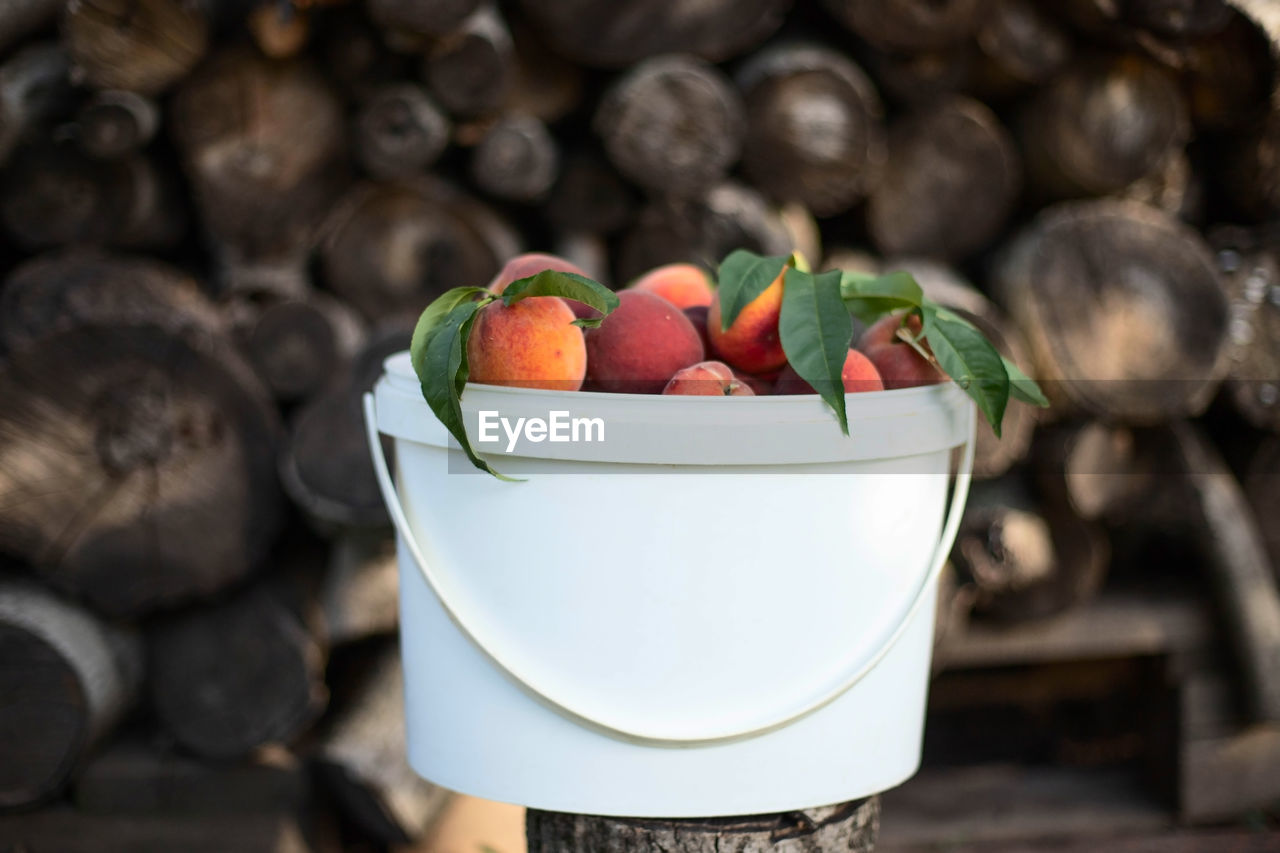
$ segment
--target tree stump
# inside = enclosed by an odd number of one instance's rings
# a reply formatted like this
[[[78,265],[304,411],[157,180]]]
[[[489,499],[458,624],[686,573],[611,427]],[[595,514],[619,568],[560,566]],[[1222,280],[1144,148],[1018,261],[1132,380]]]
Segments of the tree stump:
[[[643,62],[626,73],[603,97],[592,122],[610,159],[622,174],[644,188],[670,195],[690,198],[718,183],[740,156],[746,133],[746,118],[739,94],[721,72],[709,64],[684,56],[661,56]]]
[[[883,108],[871,82],[853,62],[839,52],[811,44],[792,44],[765,50],[748,61],[737,75],[738,86],[743,90],[749,126],[744,154],[744,168],[754,183],[777,201],[797,201],[819,216],[828,216],[847,210],[876,184],[885,160],[885,142],[881,121]]]
[[[843,804],[769,815],[680,820],[602,817],[529,810],[525,821],[529,853],[601,853],[605,851],[644,853],[822,853],[833,851],[869,853],[875,849],[879,830],[880,802],[878,796]]]
[[[0,579],[0,697],[0,755],[0,809],[31,805],[57,793],[79,766],[89,748],[108,733],[132,703],[142,677],[142,652],[135,635],[102,622],[80,608],[29,584]]]

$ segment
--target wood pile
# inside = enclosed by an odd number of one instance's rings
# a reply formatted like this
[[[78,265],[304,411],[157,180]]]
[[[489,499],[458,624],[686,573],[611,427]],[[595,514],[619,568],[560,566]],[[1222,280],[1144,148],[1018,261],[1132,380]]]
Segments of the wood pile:
[[[1222,627],[1224,668],[1242,698],[1238,725],[1280,726],[1280,18],[1268,0],[950,0],[437,0],[0,0],[0,697],[0,766],[0,840],[27,849],[76,849],[101,837],[123,849],[363,850],[409,843],[426,832],[445,797],[407,770],[398,713],[394,552],[363,435],[359,402],[389,355],[407,347],[416,313],[448,287],[483,283],[520,250],[560,252],[616,288],[664,262],[714,263],[732,248],[805,253],[817,266],[912,271],[931,296],[972,320],[1051,395],[1049,411],[1012,404],[1002,439],[979,435],[976,490],[954,551],[949,619],[1022,631],[1091,602],[1114,579],[1175,577],[1201,586]],[[543,819],[530,830],[545,850],[569,834],[628,839],[636,828]],[[1215,817],[1259,803],[1219,803]]]

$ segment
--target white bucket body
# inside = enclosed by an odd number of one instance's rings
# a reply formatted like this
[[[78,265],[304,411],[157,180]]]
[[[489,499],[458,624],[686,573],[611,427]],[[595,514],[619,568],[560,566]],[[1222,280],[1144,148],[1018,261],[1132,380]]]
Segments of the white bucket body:
[[[497,411],[510,420],[562,410],[604,422],[603,442],[519,442],[513,454],[487,452],[496,469],[526,481],[505,483],[472,469],[425,404],[405,355],[392,357],[376,392],[377,428],[395,438],[397,492],[413,543],[400,536],[401,622],[410,764],[428,780],[467,794],[545,809],[594,814],[678,817],[773,812],[839,802],[887,789],[907,779],[918,767],[933,630],[934,571],[950,542],[942,542],[952,449],[972,440],[972,408],[961,391],[949,385],[849,397],[850,437],[843,436],[831,412],[816,397],[682,398],[552,392],[469,386],[463,396],[464,418],[474,439],[478,411]]]

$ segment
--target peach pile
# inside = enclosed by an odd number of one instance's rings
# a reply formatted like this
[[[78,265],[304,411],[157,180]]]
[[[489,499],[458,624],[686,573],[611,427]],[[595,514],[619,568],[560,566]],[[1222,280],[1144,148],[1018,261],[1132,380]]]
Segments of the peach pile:
[[[571,322],[596,313],[583,304],[555,297],[529,297],[508,307],[496,301],[478,311],[467,347],[471,382],[546,389],[700,396],[743,396],[816,393],[787,362],[778,328],[784,283],[781,276],[744,308],[727,330],[722,329],[719,297],[703,270],[688,264],[673,264],[653,270],[619,293],[620,305],[595,328],[582,329]],[[944,381],[944,374],[899,334],[899,328],[918,336],[919,319],[888,315],[869,328],[849,351],[841,372],[846,393],[910,387]],[[547,269],[582,273],[574,264],[552,255],[524,254],[510,261],[488,287],[499,294],[512,282]]]

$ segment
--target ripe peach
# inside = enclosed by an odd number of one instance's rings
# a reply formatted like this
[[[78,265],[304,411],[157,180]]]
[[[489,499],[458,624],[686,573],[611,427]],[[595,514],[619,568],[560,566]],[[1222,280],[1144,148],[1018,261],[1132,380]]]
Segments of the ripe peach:
[[[547,269],[565,272],[570,272],[585,276],[587,274],[583,270],[569,261],[554,255],[539,253],[525,253],[510,259],[488,285],[488,289],[500,295],[509,284]]]
[[[691,264],[678,263],[659,267],[642,276],[630,285],[628,289],[653,293],[667,300],[679,308],[684,309],[694,306],[709,306],[712,300],[713,292],[706,273],[700,268]]]
[[[486,384],[557,390],[580,390],[585,376],[587,357],[583,331],[570,323],[576,318],[567,303],[558,297],[529,297],[508,307],[498,300],[484,307],[476,316],[467,347],[471,381]]]
[[[667,384],[662,393],[666,395],[724,396],[755,396],[753,390],[734,376],[732,369],[719,361],[705,361],[678,371]]]
[[[722,321],[719,290],[714,296],[708,314],[707,329],[713,353],[734,367],[749,373],[758,374],[780,369],[787,361],[781,344],[778,324],[782,301],[784,272],[758,296],[744,307],[726,332],[721,329]]]
[[[766,396],[772,394],[773,382],[778,376],[777,371],[764,375],[756,375],[734,370],[734,377],[746,385],[758,396]]]
[[[884,390],[881,377],[873,363],[862,353],[851,347],[842,366],[842,377],[845,393],[853,393]],[[813,387],[798,375],[789,363],[774,385],[773,393],[782,395],[795,394],[812,394],[817,393]]]
[[[886,315],[865,331],[857,346],[875,365],[886,389],[906,388],[939,383],[945,381],[947,377],[909,344],[897,337],[897,330],[902,324],[901,315]],[[917,315],[911,315],[906,322],[907,329],[918,336],[922,326]]]
[[[678,308],[660,297],[643,291],[624,290],[618,294],[621,303],[598,327],[586,331],[587,372],[592,388],[608,392],[641,393],[660,393],[668,381],[677,371],[703,360],[705,353],[696,329]]]

